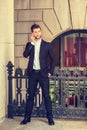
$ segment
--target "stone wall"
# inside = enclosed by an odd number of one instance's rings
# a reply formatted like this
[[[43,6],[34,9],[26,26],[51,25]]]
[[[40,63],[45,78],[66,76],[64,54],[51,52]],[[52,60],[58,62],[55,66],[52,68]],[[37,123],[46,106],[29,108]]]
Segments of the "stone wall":
[[[87,27],[87,10],[86,5],[87,7],[87,1],[85,0],[14,0],[15,7],[14,5],[15,11],[15,66],[18,67],[26,68],[27,64],[27,59],[23,58],[23,51],[27,41],[28,43],[29,39],[31,33],[30,28],[33,23],[37,23],[41,26],[42,30],[43,38],[44,40],[51,41],[59,35],[64,32],[71,29],[86,29]]]
[[[13,16],[14,12],[14,1],[12,0],[5,0],[7,1],[0,0],[0,120],[4,119],[2,118],[6,116],[7,112],[8,97],[7,93],[8,95],[8,88],[7,84],[8,86],[7,79],[7,70],[6,66],[9,60],[12,61],[13,65],[14,63],[14,14]]]

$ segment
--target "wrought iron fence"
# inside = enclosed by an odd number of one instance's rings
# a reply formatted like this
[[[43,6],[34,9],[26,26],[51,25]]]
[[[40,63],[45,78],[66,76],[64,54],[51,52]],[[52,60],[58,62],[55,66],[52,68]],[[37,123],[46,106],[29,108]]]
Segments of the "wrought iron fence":
[[[74,119],[87,119],[87,71],[86,67],[83,71],[79,69],[70,70],[68,69],[60,70],[62,69],[55,68],[54,73],[54,75],[49,78],[50,91],[50,95],[52,103],[53,111],[53,115],[55,118]],[[28,93],[28,78],[26,74],[26,69],[23,73],[23,70],[20,68],[16,68],[13,72],[14,65],[9,61],[7,65],[8,77],[8,118],[12,118],[15,116],[23,116],[25,111],[26,97],[27,99]],[[32,116],[36,117],[46,117],[44,105],[44,101],[41,90],[40,85],[38,84],[35,98],[34,107],[33,111]]]

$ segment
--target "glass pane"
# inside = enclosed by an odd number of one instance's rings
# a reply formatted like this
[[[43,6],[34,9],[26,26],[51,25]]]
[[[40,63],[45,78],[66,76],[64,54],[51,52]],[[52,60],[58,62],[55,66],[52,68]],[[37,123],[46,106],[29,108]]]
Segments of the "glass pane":
[[[80,41],[80,55],[81,63],[81,67],[86,67],[87,65],[87,34],[81,34]]]
[[[70,34],[72,35],[65,36],[63,40],[64,46],[64,67],[73,67],[78,66],[78,57],[79,51],[78,53],[79,49],[79,43],[77,41],[78,34]]]

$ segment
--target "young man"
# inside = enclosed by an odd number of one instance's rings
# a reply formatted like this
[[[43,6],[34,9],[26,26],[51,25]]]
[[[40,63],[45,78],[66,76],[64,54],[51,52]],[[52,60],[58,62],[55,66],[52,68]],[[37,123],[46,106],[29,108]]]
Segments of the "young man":
[[[29,95],[26,102],[26,107],[24,120],[19,124],[25,124],[31,121],[31,115],[34,103],[34,98],[37,87],[38,81],[42,89],[44,100],[46,110],[46,114],[48,119],[48,124],[50,125],[54,125],[53,117],[52,112],[52,106],[49,94],[49,77],[53,74],[54,66],[54,56],[52,48],[50,43],[46,42],[47,41],[42,40],[41,35],[41,29],[39,25],[35,24],[31,26],[31,30],[32,34],[31,38],[31,42],[28,42],[25,48],[23,55],[25,58],[29,57],[29,61],[27,70],[27,74],[29,78]],[[50,59],[50,64],[48,67],[48,56]]]

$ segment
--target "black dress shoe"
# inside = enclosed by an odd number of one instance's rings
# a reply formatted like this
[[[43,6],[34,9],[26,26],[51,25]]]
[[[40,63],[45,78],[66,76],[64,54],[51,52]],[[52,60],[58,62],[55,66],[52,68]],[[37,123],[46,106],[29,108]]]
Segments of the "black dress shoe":
[[[53,120],[54,119],[48,119],[48,124],[50,125],[54,125],[55,124]]]
[[[25,117],[27,118],[23,118],[25,119],[19,123],[23,125],[26,124],[31,121],[29,117]]]

